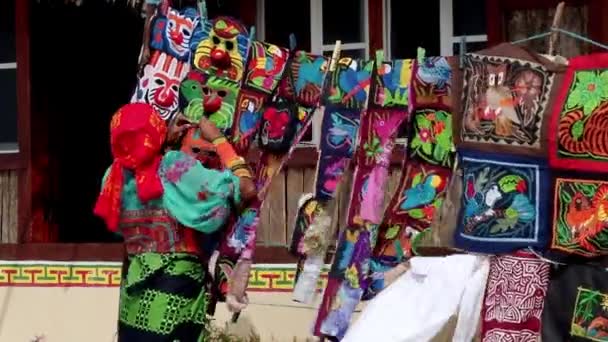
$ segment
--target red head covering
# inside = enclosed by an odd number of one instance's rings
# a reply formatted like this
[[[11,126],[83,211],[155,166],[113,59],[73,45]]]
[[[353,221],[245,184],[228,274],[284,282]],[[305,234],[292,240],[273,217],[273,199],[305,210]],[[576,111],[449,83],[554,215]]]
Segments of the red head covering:
[[[139,199],[143,202],[160,197],[163,192],[162,184],[157,172],[161,158],[161,151],[167,132],[166,124],[152,106],[142,103],[132,103],[122,107],[112,118],[110,131],[112,152],[114,160],[95,207],[94,213],[103,218],[111,231],[117,231],[121,208],[121,197],[124,181],[123,168],[130,170],[135,173],[137,192]]]

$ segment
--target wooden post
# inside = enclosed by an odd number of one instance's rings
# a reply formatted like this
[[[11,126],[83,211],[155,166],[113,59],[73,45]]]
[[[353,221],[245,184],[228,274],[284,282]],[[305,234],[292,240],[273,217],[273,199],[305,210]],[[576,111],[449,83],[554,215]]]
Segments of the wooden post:
[[[548,54],[550,55],[554,55],[556,42],[558,37],[558,32],[554,30],[557,29],[560,25],[562,15],[565,4],[565,2],[561,1],[557,6],[553,21],[551,28],[553,31],[551,35],[550,36]]]

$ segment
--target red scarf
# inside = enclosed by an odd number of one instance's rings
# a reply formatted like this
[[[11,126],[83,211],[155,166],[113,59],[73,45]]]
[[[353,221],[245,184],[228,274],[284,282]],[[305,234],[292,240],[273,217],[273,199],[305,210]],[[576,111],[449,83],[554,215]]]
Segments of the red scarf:
[[[161,151],[167,132],[167,128],[165,123],[154,109],[150,105],[142,103],[134,103],[123,106],[112,118],[110,131],[111,147],[114,160],[102,190],[95,206],[94,213],[105,220],[109,230],[117,231],[121,210],[121,196],[124,183],[124,168],[135,172],[137,193],[140,200],[144,202],[160,197],[163,192],[162,184],[157,172],[161,158]]]

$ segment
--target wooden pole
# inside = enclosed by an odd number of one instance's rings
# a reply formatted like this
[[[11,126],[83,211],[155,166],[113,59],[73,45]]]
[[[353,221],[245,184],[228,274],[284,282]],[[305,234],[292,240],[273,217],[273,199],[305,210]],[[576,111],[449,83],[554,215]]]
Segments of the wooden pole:
[[[553,31],[551,35],[550,36],[548,54],[550,55],[554,55],[556,42],[558,37],[558,32],[554,30],[557,29],[560,25],[562,15],[565,4],[565,2],[561,1],[557,6],[553,21],[551,28]]]

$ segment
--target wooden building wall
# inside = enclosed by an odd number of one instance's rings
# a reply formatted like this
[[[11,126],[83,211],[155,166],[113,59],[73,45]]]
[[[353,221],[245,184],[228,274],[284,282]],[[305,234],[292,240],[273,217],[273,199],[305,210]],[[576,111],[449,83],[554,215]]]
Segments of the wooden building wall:
[[[18,236],[18,170],[5,170],[0,172],[0,243],[16,243]]]
[[[270,191],[262,209],[257,242],[259,246],[285,246],[289,244],[293,230],[299,197],[305,193],[312,193],[314,189],[315,167],[292,167],[285,170],[274,179]],[[339,223],[339,227],[344,227],[348,208],[349,190],[352,184],[352,178],[347,176],[344,183],[340,185],[342,189],[337,199]],[[397,186],[401,175],[401,168],[393,167],[390,172],[383,210],[385,209]]]

